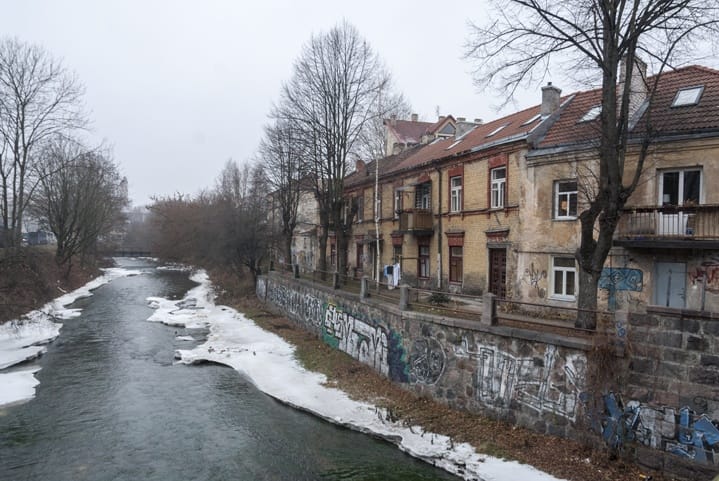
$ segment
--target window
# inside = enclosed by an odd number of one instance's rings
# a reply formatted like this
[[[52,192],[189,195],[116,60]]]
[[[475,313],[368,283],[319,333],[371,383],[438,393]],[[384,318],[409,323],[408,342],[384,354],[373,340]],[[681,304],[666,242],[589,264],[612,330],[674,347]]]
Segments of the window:
[[[374,203],[374,218],[379,219],[381,219],[382,215],[382,189],[381,184],[378,189],[376,200]]]
[[[395,219],[399,218],[399,215],[402,210],[402,191],[398,189],[394,191],[394,217]]]
[[[571,257],[556,257],[552,259],[552,266],[553,284],[552,297],[556,299],[575,301],[576,281],[576,274],[575,259]]]
[[[602,105],[596,105],[592,107],[585,113],[585,114],[578,122],[578,123],[591,121],[596,119],[601,113],[602,109]]]
[[[684,106],[697,105],[704,90],[704,86],[689,87],[691,88],[680,89],[677,93],[672,103],[671,107],[679,107]]]
[[[357,221],[361,223],[364,219],[364,198],[365,197],[361,196],[357,198],[356,197],[357,209]]]
[[[336,244],[332,243],[330,247],[330,264],[333,268],[337,266],[337,253]]]
[[[462,176],[456,176],[450,178],[450,191],[451,195],[450,204],[450,212],[460,212],[462,209]]]
[[[402,246],[400,245],[396,245],[394,246],[393,247],[393,263],[400,263],[402,254]]]
[[[665,171],[659,173],[659,204],[677,206],[689,204],[698,204],[701,200],[701,170],[697,169],[685,169],[687,170]]]
[[[554,219],[576,219],[577,215],[577,181],[557,181],[555,184],[555,197],[554,202],[555,206]]]
[[[415,208],[420,209],[429,210],[431,197],[430,198],[431,188],[431,183],[427,182],[422,184],[417,185],[415,193]]]
[[[531,124],[540,119],[542,115],[541,114],[537,114],[529,119],[520,125],[525,126]]]
[[[364,258],[363,251],[363,244],[356,244],[356,266],[359,270],[363,268],[363,256]]]
[[[462,267],[463,247],[459,246],[454,246],[449,248],[449,278],[450,282],[458,283],[462,283]]]
[[[430,273],[429,264],[429,245],[425,246],[419,246],[418,269],[418,277],[423,278],[429,278],[429,271]]]
[[[506,168],[507,167],[500,167],[491,170],[491,199],[490,208],[500,208],[504,207],[505,201]]]

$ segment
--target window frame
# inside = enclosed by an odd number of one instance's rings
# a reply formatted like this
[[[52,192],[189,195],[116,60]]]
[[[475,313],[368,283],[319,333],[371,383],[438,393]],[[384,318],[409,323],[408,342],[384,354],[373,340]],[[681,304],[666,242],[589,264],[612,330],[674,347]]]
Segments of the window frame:
[[[449,283],[461,284],[463,281],[463,246],[449,246]]]
[[[393,218],[398,219],[402,210],[402,191],[398,188],[394,190],[394,203],[393,201],[394,211]]]
[[[450,213],[458,213],[462,211],[463,203],[463,198],[462,194],[463,186],[463,175],[457,175],[449,177],[450,191]],[[454,185],[456,180],[459,181],[458,185]]]
[[[563,180],[554,180],[554,198],[553,219],[558,220],[576,220],[578,216],[578,184],[576,179],[567,179]],[[563,216],[560,212],[560,207],[562,204],[562,197],[566,195],[567,209],[567,214]],[[560,186],[563,184],[568,184],[570,183],[574,183],[574,190],[560,191]],[[571,213],[571,204],[572,206],[571,198],[573,194],[575,200],[574,204],[575,210],[574,214]]]
[[[423,182],[425,183],[418,184],[415,188],[415,209],[422,210],[431,210],[431,182]]]
[[[506,189],[507,177],[507,164],[490,169],[490,209],[501,209],[505,207],[506,203],[507,187]],[[505,171],[503,178],[495,178],[495,174],[501,170]]]
[[[417,267],[417,277],[420,279],[429,279],[431,275],[431,269],[430,260],[431,256],[429,239],[418,244]]]
[[[558,255],[551,258],[551,293],[550,298],[555,300],[576,302],[578,283],[576,260],[574,257]],[[558,266],[554,263],[560,259],[570,260],[574,263],[573,267],[563,266]],[[572,291],[572,294],[567,294],[568,289],[567,274],[572,273],[574,279]],[[561,273],[562,280],[562,293],[556,293],[556,287],[557,276]]]
[[[659,206],[669,205],[674,207],[674,204],[663,202],[664,192],[664,177],[666,174],[679,173],[677,192],[677,202],[676,206],[681,206],[685,205],[686,200],[684,199],[685,173],[690,172],[699,172],[699,198],[696,204],[702,204],[704,195],[703,183],[704,179],[703,170],[701,166],[696,166],[692,167],[667,169],[658,170],[657,201]]]
[[[356,198],[357,206],[357,222],[361,224],[364,220],[364,195],[361,195]]]

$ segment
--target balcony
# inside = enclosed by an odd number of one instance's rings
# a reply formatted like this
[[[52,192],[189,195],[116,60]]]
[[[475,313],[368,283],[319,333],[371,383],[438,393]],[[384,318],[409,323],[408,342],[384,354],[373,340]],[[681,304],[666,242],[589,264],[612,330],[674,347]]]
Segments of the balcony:
[[[714,249],[719,248],[719,205],[693,205],[691,206],[668,206],[662,207],[654,206],[629,208],[624,210],[615,234],[615,245],[633,248],[669,248]]]
[[[414,209],[400,212],[400,223],[399,230],[405,232],[412,232],[416,234],[431,234],[433,230],[433,221],[432,214],[429,210],[418,209]]]

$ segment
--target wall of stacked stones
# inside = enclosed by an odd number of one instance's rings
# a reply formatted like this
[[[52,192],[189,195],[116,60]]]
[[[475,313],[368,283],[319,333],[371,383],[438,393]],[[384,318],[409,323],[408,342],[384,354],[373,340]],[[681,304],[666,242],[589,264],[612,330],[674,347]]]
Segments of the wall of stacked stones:
[[[711,479],[719,465],[719,340],[719,320],[700,316],[677,315],[676,311],[651,310],[645,314],[632,314],[617,323],[619,336],[623,338],[626,356],[616,364],[625,366],[626,371],[617,374],[616,392],[593,392],[600,389],[590,386],[591,370],[606,370],[606,366],[590,366],[590,343],[551,334],[406,311],[297,279],[271,275],[259,277],[257,295],[335,348],[340,349],[408,389],[443,402],[455,408],[503,419],[539,432],[568,437],[585,437],[589,432],[603,437],[607,444],[637,458],[640,463],[688,479]]]

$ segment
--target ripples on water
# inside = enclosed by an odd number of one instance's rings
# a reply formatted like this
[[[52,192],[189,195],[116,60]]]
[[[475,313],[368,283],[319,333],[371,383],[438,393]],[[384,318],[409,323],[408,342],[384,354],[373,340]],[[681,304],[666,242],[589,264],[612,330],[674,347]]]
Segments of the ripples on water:
[[[152,313],[144,299],[150,295],[179,299],[193,284],[184,272],[157,271],[143,261],[124,261],[122,266],[143,270],[145,275],[118,279],[98,289],[93,297],[78,301],[73,307],[83,307],[82,317],[65,321],[61,334],[37,363],[42,366],[35,400],[0,411],[0,481],[150,480],[426,480],[455,478],[403,454],[395,447],[369,437],[334,426],[287,407],[262,394],[232,369],[214,365],[189,366],[172,364],[174,349],[192,347],[198,343],[175,340],[176,334],[204,338],[206,330],[185,330],[145,321]]]

